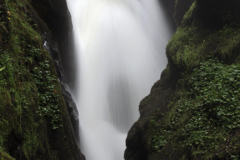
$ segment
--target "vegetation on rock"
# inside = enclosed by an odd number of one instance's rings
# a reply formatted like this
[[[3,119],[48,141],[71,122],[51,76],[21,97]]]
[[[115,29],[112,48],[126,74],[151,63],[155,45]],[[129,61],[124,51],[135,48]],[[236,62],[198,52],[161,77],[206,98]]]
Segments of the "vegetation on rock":
[[[226,65],[220,63],[216,60],[209,60],[204,62],[201,62],[199,68],[195,68],[193,72],[189,75],[184,76],[186,79],[178,81],[180,83],[184,82],[181,89],[175,94],[180,98],[176,101],[168,106],[171,107],[171,111],[159,123],[157,114],[152,117],[151,124],[154,129],[151,142],[153,149],[157,151],[169,143],[174,143],[174,147],[179,148],[182,150],[192,150],[192,158],[196,158],[204,155],[205,159],[208,159],[217,156],[220,158],[233,157],[238,155],[240,151],[239,144],[239,137],[240,118],[239,120],[240,114],[239,88],[240,82],[240,64]]]
[[[240,105],[239,96],[240,67],[239,63],[240,39],[239,41],[240,33],[239,22],[240,13],[237,11],[240,4],[237,0],[230,1],[222,0],[196,0],[192,5],[185,15],[181,24],[167,46],[166,51],[168,59],[168,66],[163,72],[160,80],[153,85],[150,95],[142,100],[139,107],[141,115],[139,119],[132,127],[128,134],[127,143],[127,148],[125,152],[125,159],[140,160],[190,159],[239,159],[240,151],[240,136],[239,131],[240,123],[239,119],[240,115],[239,109]]]
[[[35,19],[36,15],[34,8],[31,5],[31,1],[23,0],[0,0],[0,77],[0,159],[4,160],[17,159],[21,160],[36,159],[34,160],[47,159],[80,159],[80,152],[74,141],[73,134],[70,127],[68,115],[65,103],[61,92],[61,88],[57,79],[54,63],[48,52],[44,49],[42,37],[39,26],[47,26],[44,22]]]

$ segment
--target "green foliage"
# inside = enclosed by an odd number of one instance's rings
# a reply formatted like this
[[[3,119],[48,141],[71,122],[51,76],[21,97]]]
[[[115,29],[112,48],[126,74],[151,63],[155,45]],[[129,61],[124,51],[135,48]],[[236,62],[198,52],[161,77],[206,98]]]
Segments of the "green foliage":
[[[168,58],[172,60],[177,66],[185,70],[191,71],[194,68],[199,66],[199,63],[213,56],[218,57],[228,63],[234,63],[228,60],[233,60],[238,54],[239,47],[240,42],[239,38],[240,34],[240,29],[233,26],[227,24],[221,28],[221,27],[216,29],[210,28],[205,28],[199,24],[201,22],[197,21],[195,2],[191,7],[184,17],[181,26],[177,28],[177,30],[169,42],[167,46],[167,54]],[[240,56],[238,60],[239,62]]]
[[[1,146],[0,148],[0,160],[15,160],[15,158],[14,158],[9,155],[8,154],[8,153],[2,151]]]
[[[167,46],[167,56],[174,61],[175,64],[184,69],[190,71],[196,67],[199,66],[199,63],[207,59],[215,54],[223,55],[221,48],[218,46],[223,46],[221,45],[227,42],[228,42],[228,35],[223,35],[225,34],[221,31],[223,30],[218,31],[212,30],[203,30],[198,26],[194,24],[190,26],[186,27],[180,26],[175,33],[172,38],[169,42]],[[223,37],[223,39],[217,38],[219,37]],[[230,48],[226,51],[230,52]],[[231,49],[236,46],[231,46],[232,47]]]
[[[6,54],[0,54],[0,69],[1,67],[0,76],[0,89],[3,88],[5,88],[7,85],[14,86],[13,78],[13,74],[12,73],[14,69],[13,67],[12,60],[9,55],[9,54],[4,53]]]
[[[234,22],[230,16],[232,12],[227,12],[221,8],[208,13],[221,14],[226,13],[227,19],[222,21],[222,17],[220,16],[221,21],[219,26],[205,23],[206,22],[213,23],[204,19],[209,15],[204,13],[204,10],[200,10],[198,5],[194,3],[184,17],[182,23],[168,44],[166,49],[170,68],[170,72],[174,73],[174,69],[185,72],[179,80],[174,95],[168,105],[169,112],[163,116],[157,112],[152,116],[149,127],[151,136],[150,141],[152,154],[156,154],[158,150],[162,155],[164,151],[169,150],[169,147],[179,153],[179,159],[189,159],[189,155],[193,159],[239,159],[240,148],[239,145],[240,140],[239,136],[240,120],[240,99],[239,101],[240,83],[240,57],[239,53],[240,47],[240,30],[238,24]],[[208,60],[214,57],[219,60]]]
[[[213,153],[221,156],[223,145],[227,140],[227,136],[240,126],[240,101],[239,97],[240,91],[240,64],[226,65],[221,63],[216,60],[210,60],[200,63],[200,67],[195,69],[191,75],[186,74],[185,76],[189,79],[186,84],[187,91],[182,94],[182,98],[175,103],[169,114],[165,116],[165,121],[160,124],[156,122],[159,116],[154,116],[151,125],[153,126],[152,141],[151,141],[153,149],[160,149],[170,142],[174,142],[175,146],[182,148],[183,150],[191,148],[192,155],[195,156],[203,155],[207,158],[214,156]],[[239,150],[238,144],[231,145],[232,150],[229,154]]]
[[[220,54],[223,58],[228,58],[231,56],[235,57],[237,53],[238,56],[238,51],[240,47],[239,48],[240,38],[239,40],[240,30],[237,28],[235,28],[231,26],[227,25],[226,25],[222,28],[224,29],[219,30],[220,38],[221,43],[220,44],[218,49]]]
[[[184,16],[183,18],[182,25],[184,25],[185,26],[190,24],[192,20],[195,13],[196,6],[196,2],[197,1],[193,2],[191,6]]]
[[[10,157],[17,157],[21,156],[21,159],[32,159],[36,160],[49,159],[59,159],[59,154],[66,159],[79,159],[74,143],[71,139],[72,133],[70,130],[66,107],[61,91],[60,85],[56,77],[57,75],[55,70],[54,63],[49,54],[44,48],[40,32],[45,32],[50,33],[45,23],[40,18],[38,14],[31,5],[31,0],[0,0],[0,89],[0,159],[6,159]],[[33,4],[45,4],[45,1],[34,1]],[[1,153],[11,156],[1,158]],[[50,6],[46,6],[49,10],[53,11]],[[63,143],[64,146],[58,145]]]
[[[31,58],[32,57],[38,59],[41,57],[41,53],[39,48],[35,48],[35,46],[28,45],[29,49],[30,48],[28,52]]]
[[[37,87],[38,87],[39,107],[37,112],[40,116],[42,112],[44,116],[46,116],[50,118],[53,129],[57,129],[60,125],[61,118],[60,117],[59,99],[59,95],[58,95],[54,85],[53,82],[56,81],[56,77],[52,76],[51,72],[47,70],[50,68],[49,61],[45,60],[46,61],[42,62],[39,63],[41,68],[35,67],[34,67],[32,76],[34,77],[34,81]]]
[[[57,80],[54,68],[54,63],[47,52],[43,47],[41,37],[33,24],[31,19],[32,14],[30,10],[30,6],[28,2],[24,0],[6,0],[1,2],[0,13],[0,103],[0,159],[13,159],[8,156],[10,148],[15,149],[15,153],[11,153],[12,158],[13,157],[17,156],[13,154],[20,152],[24,153],[23,157],[27,159],[45,159],[44,157],[51,153],[51,149],[48,145],[48,141],[46,140],[48,127],[52,129],[56,129],[62,126],[62,112],[60,112],[60,107],[63,107],[62,100],[60,93],[60,87]],[[17,146],[10,140],[16,138],[18,139]],[[3,153],[5,157],[1,156]]]

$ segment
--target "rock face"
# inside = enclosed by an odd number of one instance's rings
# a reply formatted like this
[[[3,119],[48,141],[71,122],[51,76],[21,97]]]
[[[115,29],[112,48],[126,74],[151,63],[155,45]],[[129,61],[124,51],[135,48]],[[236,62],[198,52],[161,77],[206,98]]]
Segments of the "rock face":
[[[173,25],[175,30],[176,28],[176,23],[174,17],[174,11],[175,13],[174,9],[175,3],[176,0],[159,0],[159,2],[163,9],[165,9],[166,15],[167,13],[167,18],[171,24],[172,27]]]
[[[62,88],[61,83],[67,76],[66,82],[70,80],[73,72],[67,73],[71,70],[65,66],[61,67],[61,57],[70,61],[71,57],[68,50],[70,46],[69,37],[71,29],[70,17],[67,8],[65,0],[55,1],[51,0],[33,1],[17,0],[19,1],[8,1],[0,0],[0,9],[1,13],[0,26],[0,99],[0,159],[7,160],[11,159],[22,160],[34,159],[39,160],[83,160],[85,159],[80,150],[77,143],[78,136],[78,122],[76,109],[69,93]]]
[[[53,53],[52,55],[55,60],[59,60],[61,62],[64,76],[60,78],[64,78],[63,81],[70,84],[74,79],[75,74],[74,73],[74,68],[77,68],[74,66],[75,62],[73,57],[73,53],[71,52],[72,46],[71,38],[72,30],[72,26],[70,14],[67,7],[66,0],[35,0],[37,1],[32,1],[32,4],[34,8],[43,21],[46,23],[52,34],[54,38],[55,37],[58,44],[60,55]]]
[[[151,90],[151,91],[150,95],[144,98],[141,102],[139,107],[140,113],[140,117],[138,121],[132,126],[128,134],[128,136],[126,142],[127,148],[124,156],[126,160],[141,160],[152,159],[148,156],[150,156],[152,145],[149,143],[151,138],[151,132],[149,132],[151,129],[150,121],[152,116],[156,113],[156,111],[160,112],[163,114],[167,112],[168,110],[167,106],[169,102],[169,100],[173,98],[172,97],[176,88],[176,84],[178,80],[180,75],[178,69],[176,68],[173,69],[173,73],[172,71],[171,73],[169,67],[162,72],[161,79],[155,83]]]
[[[44,44],[44,47],[49,53],[55,62],[55,66],[63,94],[65,102],[67,106],[72,128],[74,132],[74,136],[79,147],[80,138],[79,135],[79,124],[78,111],[75,103],[71,95],[64,87],[64,83],[73,84],[74,76],[74,68],[76,68],[74,65],[74,61],[72,49],[72,42],[71,44],[72,38],[71,36],[72,32],[72,28],[71,17],[67,7],[66,1],[64,0],[58,1],[50,0],[40,0],[42,1],[37,0],[37,1],[32,2],[32,6],[36,9],[37,13],[50,29],[51,33],[45,28],[41,28],[40,30]],[[36,21],[39,25],[43,22]],[[39,19],[36,16],[35,19]]]
[[[175,28],[181,24],[183,17],[190,7],[190,5],[195,1],[193,0],[159,0],[160,3],[166,11],[168,16],[168,18],[172,24]]]
[[[71,50],[73,48],[71,44],[71,40],[72,27],[70,19],[71,19],[70,15],[68,11],[66,1],[62,1],[33,1],[33,5],[38,13],[34,13],[37,15],[34,18],[36,22],[40,28],[41,35],[44,45],[44,47],[49,53],[55,62],[55,66],[60,84],[63,92],[64,97],[68,110],[68,111],[75,135],[78,143],[80,141],[79,134],[79,124],[78,113],[76,105],[69,92],[64,89],[64,83],[73,84],[74,76],[74,63],[73,54]],[[48,24],[49,30],[43,25],[41,20],[44,20]],[[42,18],[40,19],[38,18],[38,14]]]
[[[240,104],[239,100],[235,101],[235,93],[239,92],[238,81],[240,80],[237,73],[240,73],[240,47],[240,40],[239,42],[240,30],[239,11],[240,3],[236,0],[231,1],[222,0],[218,1],[200,0],[196,0],[187,11],[179,27],[167,46],[166,51],[168,59],[168,66],[162,73],[160,80],[156,82],[153,86],[150,94],[142,100],[139,107],[140,117],[130,129],[126,142],[127,148],[124,156],[126,160],[162,160],[197,159],[201,160],[208,159],[237,159],[240,154],[240,143],[238,118],[240,114],[238,107]]]
[[[174,17],[177,27],[178,26],[180,25],[182,21],[184,16],[189,9],[191,5],[194,1],[195,0],[176,0],[175,4],[175,8]]]

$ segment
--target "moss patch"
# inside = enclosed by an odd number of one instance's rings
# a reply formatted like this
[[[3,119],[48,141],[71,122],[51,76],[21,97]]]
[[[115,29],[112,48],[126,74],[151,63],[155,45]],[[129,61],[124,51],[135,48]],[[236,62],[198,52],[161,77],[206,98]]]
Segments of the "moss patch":
[[[125,152],[125,158],[131,160],[167,160],[178,160],[192,159],[196,160],[215,159],[239,159],[240,152],[239,119],[240,115],[239,108],[239,74],[240,68],[239,64],[240,56],[239,40],[240,35],[239,20],[240,13],[237,9],[240,3],[235,0],[229,2],[222,0],[218,1],[214,0],[196,0],[186,14],[181,24],[169,42],[166,49],[168,60],[168,66],[163,72],[160,80],[155,83],[149,96],[143,99],[139,107],[141,116],[128,133],[127,144],[127,148]],[[128,142],[136,142],[129,145]]]
[[[196,7],[196,3],[193,3],[191,8],[185,15],[181,26],[179,27],[167,46],[167,54],[168,58],[172,60],[177,66],[185,70],[191,70],[199,65],[200,62],[209,58],[210,57],[217,57],[222,60],[228,63],[232,63],[238,55],[237,51],[239,50],[240,42],[239,38],[240,34],[240,29],[232,25],[226,23],[223,27],[218,28],[214,28],[205,26],[204,27],[199,24],[198,18],[198,13]]]
[[[232,157],[230,155],[237,155],[240,151],[238,146],[239,144],[239,137],[235,137],[235,144],[230,146],[226,143],[229,139],[230,135],[236,134],[236,130],[240,127],[240,123],[239,119],[240,115],[239,108],[240,104],[238,91],[239,93],[240,77],[239,75],[240,71],[240,65],[225,65],[213,60],[209,60],[201,63],[199,69],[195,69],[188,81],[185,81],[185,90],[181,89],[178,92],[178,100],[170,104],[171,109],[169,113],[159,121],[159,115],[152,116],[151,124],[153,128],[152,139],[151,141],[153,149],[161,149],[169,143],[173,143],[173,146],[182,150],[191,150],[191,154],[194,158],[201,156],[206,159],[218,156],[220,158]],[[189,156],[184,151],[183,156]],[[229,149],[225,154],[225,147]]]
[[[57,79],[57,75],[55,70],[54,63],[49,54],[44,48],[38,25],[44,26],[41,21],[36,20],[34,16],[35,12],[28,1],[24,0],[0,0],[0,10],[1,14],[0,25],[0,99],[0,155],[1,159],[20,159],[24,160],[33,159],[37,160],[44,159],[79,159],[79,151],[72,137],[68,115],[65,103],[61,94],[61,89]]]
[[[171,159],[198,159],[212,159],[216,158],[229,159],[237,159],[240,152],[238,145],[240,141],[238,133],[239,131],[239,97],[239,64],[240,28],[235,25],[231,24],[229,20],[223,23],[219,26],[203,23],[198,1],[191,5],[192,6],[185,16],[180,27],[179,27],[167,46],[167,54],[170,64],[175,64],[169,69],[178,68],[183,72],[182,76],[178,81],[174,96],[168,105],[169,111],[165,114],[159,111],[153,114],[150,121],[150,131],[151,155],[159,156],[167,157]],[[166,150],[169,150],[167,155]]]

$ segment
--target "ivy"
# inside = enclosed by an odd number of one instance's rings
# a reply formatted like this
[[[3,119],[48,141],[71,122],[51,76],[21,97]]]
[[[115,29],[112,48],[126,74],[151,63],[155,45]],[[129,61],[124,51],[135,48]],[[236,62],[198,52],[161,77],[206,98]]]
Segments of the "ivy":
[[[30,48],[28,52],[30,56],[36,58],[36,59],[40,59],[41,53],[39,48],[35,48],[34,46],[28,45],[29,49]]]
[[[223,64],[216,60],[210,60],[203,62],[201,62],[199,67],[194,69],[186,85],[187,90],[184,94],[183,98],[179,99],[175,104],[175,108],[167,116],[169,117],[159,128],[154,116],[151,124],[157,128],[152,135],[152,147],[155,149],[159,149],[172,141],[178,142],[176,145],[181,147],[182,149],[191,148],[193,155],[207,155],[215,153],[219,151],[223,142],[227,140],[226,136],[230,134],[235,129],[240,128],[240,98],[239,100],[240,92],[240,64],[227,65]]]
[[[40,67],[34,67],[32,76],[34,77],[35,84],[37,85],[39,93],[38,94],[39,101],[39,105],[37,113],[41,116],[42,114],[50,118],[53,129],[57,129],[59,126],[63,126],[60,123],[61,121],[59,103],[59,95],[58,95],[56,90],[55,89],[54,81],[57,81],[56,77],[52,76],[51,72],[48,70],[50,66],[49,61],[45,60],[45,61],[39,63],[40,65]]]

